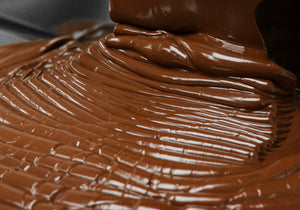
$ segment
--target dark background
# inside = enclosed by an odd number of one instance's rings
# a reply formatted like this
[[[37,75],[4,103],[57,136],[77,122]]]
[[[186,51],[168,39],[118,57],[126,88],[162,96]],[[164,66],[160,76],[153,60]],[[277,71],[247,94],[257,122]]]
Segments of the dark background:
[[[261,4],[256,11],[256,17],[257,23],[265,41],[268,50],[269,56],[273,59],[280,65],[287,69],[295,72],[300,73],[300,0],[264,0]]]

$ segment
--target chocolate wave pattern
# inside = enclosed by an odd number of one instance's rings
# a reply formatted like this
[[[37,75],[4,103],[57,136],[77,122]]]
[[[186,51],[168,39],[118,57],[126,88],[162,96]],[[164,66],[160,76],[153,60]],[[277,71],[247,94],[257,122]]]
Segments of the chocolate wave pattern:
[[[48,208],[63,209],[67,208],[82,209],[100,208],[105,209],[131,208],[174,209],[245,209],[260,208],[271,209],[283,207],[293,209],[300,205],[300,197],[299,108],[295,95],[289,92],[291,87],[279,82],[291,78],[287,72],[278,74],[272,69],[269,80],[265,74],[261,78],[233,76],[207,74],[201,68],[193,69],[186,60],[171,60],[177,64],[164,64],[168,54],[148,58],[154,54],[135,50],[148,48],[130,48],[127,37],[118,30],[125,31],[127,26],[119,26],[113,34],[89,46],[67,37],[4,46],[0,48],[0,81],[0,209],[44,209]],[[151,32],[142,32],[151,38]],[[167,50],[162,46],[158,51]]]

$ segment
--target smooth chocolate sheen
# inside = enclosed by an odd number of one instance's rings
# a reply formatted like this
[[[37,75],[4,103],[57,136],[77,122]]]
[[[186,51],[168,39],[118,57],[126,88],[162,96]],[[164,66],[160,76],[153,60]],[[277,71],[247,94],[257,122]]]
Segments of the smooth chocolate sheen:
[[[0,209],[187,209],[298,209],[300,205],[300,126],[299,93],[295,75],[279,66],[269,59],[254,20],[254,11],[260,0],[210,0],[163,0],[159,1],[111,0],[111,15],[113,20],[124,23],[117,25],[112,33],[99,39],[107,31],[107,26],[98,26],[70,36],[62,36],[54,39],[21,43],[0,47]]]

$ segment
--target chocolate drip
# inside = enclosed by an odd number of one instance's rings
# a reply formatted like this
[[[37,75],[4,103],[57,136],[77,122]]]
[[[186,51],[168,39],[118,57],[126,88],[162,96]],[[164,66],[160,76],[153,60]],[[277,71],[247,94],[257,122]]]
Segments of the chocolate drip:
[[[140,208],[163,209],[208,209],[295,208],[299,206],[299,177],[300,159],[299,128],[300,124],[299,95],[296,89],[297,80],[293,74],[268,59],[256,27],[251,21],[247,30],[259,36],[244,35],[239,26],[227,28],[236,21],[232,16],[224,19],[224,28],[215,28],[210,24],[228,12],[213,12],[213,4],[208,1],[144,1],[142,6],[135,0],[121,1],[111,0],[111,13],[114,20],[122,19],[126,24],[118,24],[112,33],[95,41],[95,37],[108,28],[102,26],[87,30],[75,39],[69,36],[46,40],[2,46],[0,50],[0,208],[51,209],[133,209]],[[193,17],[197,12],[181,20],[186,24],[173,27],[169,22],[175,13],[188,10],[191,3],[198,4],[189,9],[198,8],[209,21],[195,23]],[[254,9],[260,0],[245,4],[231,0],[223,8],[249,9],[243,21],[254,20]],[[169,5],[168,19],[155,20],[163,11],[163,5]],[[145,11],[151,11],[158,16],[145,16]],[[140,7],[142,13],[132,13]],[[129,13],[120,13],[127,8]]]
[[[206,33],[224,40],[228,40],[248,45],[257,48],[264,48],[264,44],[256,25],[254,16],[255,10],[258,5],[262,0],[253,0],[249,1],[245,0],[229,0],[227,1],[217,0],[147,0],[143,1],[135,0],[110,0],[110,15],[113,21],[120,23],[130,24],[154,30],[160,29],[178,33],[195,33],[197,32]]]

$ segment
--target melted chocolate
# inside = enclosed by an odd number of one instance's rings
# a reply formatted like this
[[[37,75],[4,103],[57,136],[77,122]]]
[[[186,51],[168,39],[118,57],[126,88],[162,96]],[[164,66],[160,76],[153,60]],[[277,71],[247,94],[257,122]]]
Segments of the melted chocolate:
[[[117,25],[112,33],[96,42],[90,43],[102,31],[102,27],[94,28],[73,38],[68,36],[47,40],[8,45],[0,47],[0,202],[0,208],[53,209],[87,209],[92,208],[111,209],[130,208],[173,209],[253,209],[296,208],[300,206],[300,190],[299,95],[296,88],[297,80],[293,74],[269,60],[257,29],[252,20],[255,8],[260,1],[245,4],[232,0],[223,5],[221,1],[210,1],[219,4],[217,8],[228,8],[220,13],[207,1],[143,1],[143,6],[134,0],[111,0],[111,14],[113,19],[125,23]],[[246,12],[244,18],[238,19],[226,16],[234,7]],[[176,24],[171,25],[170,20],[178,14],[185,14]],[[211,24],[218,20],[224,20],[224,27],[214,28]],[[167,13],[160,13],[158,9],[168,8]],[[248,29],[242,24],[250,20]],[[190,13],[185,12],[195,8],[200,9]],[[249,35],[244,34],[242,30],[249,30]]]

